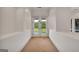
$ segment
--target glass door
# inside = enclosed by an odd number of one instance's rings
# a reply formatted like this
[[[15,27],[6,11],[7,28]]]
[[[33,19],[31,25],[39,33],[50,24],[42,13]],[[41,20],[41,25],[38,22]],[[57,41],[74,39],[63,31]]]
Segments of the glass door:
[[[47,27],[46,23],[47,25],[47,20],[41,20],[40,25],[41,23],[41,30],[40,28],[41,32],[41,35],[46,35],[47,33]]]
[[[33,20],[33,35],[47,35],[47,20]]]
[[[39,33],[39,20],[33,20],[33,34],[34,34],[38,35]]]

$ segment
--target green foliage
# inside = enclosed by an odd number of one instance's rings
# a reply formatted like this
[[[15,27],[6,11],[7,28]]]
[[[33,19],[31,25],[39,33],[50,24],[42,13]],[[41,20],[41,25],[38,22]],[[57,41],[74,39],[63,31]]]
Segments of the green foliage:
[[[34,28],[38,28],[38,22],[37,22],[35,23],[34,24]]]
[[[45,22],[41,22],[41,29],[43,33],[46,33],[46,23]],[[39,22],[35,22],[34,25],[34,32],[38,32],[39,30]]]

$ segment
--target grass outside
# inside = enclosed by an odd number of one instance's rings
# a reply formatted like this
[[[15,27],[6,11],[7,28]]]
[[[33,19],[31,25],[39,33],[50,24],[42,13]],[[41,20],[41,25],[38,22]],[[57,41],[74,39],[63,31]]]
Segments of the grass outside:
[[[42,28],[42,32],[45,33],[46,33],[46,28]]]
[[[38,28],[34,28],[34,32],[38,32]]]
[[[34,32],[39,32],[39,29],[38,28],[34,28]],[[45,33],[46,33],[46,28],[42,28],[42,32]]]
[[[45,22],[41,22],[41,27],[42,25],[41,30],[41,32],[44,33],[46,33],[46,23]],[[34,25],[34,32],[39,32],[39,26],[38,22],[35,22]]]

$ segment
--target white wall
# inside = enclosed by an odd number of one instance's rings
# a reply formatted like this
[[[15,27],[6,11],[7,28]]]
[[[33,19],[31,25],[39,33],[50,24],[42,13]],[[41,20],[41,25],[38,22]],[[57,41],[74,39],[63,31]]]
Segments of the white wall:
[[[51,8],[49,12],[48,20],[48,24],[49,30],[51,29],[58,32],[70,32],[71,30],[71,23],[72,13],[70,8],[66,7],[59,7],[55,8]]]
[[[7,52],[16,52],[21,51],[28,42],[31,37],[31,35],[29,31],[25,31],[27,32],[19,32],[14,35],[4,38],[0,40],[0,49],[6,49],[9,51]],[[1,53],[1,50],[0,51]]]
[[[25,9],[23,8],[16,8],[16,31],[21,32],[25,31],[24,30],[24,26],[25,18]]]
[[[61,32],[55,32],[51,30],[49,36],[51,40],[59,51],[64,52],[79,52],[79,46],[78,48],[79,44],[79,33],[75,33]]]
[[[9,49],[7,50],[12,52],[15,51],[20,51],[29,40],[31,37],[31,17],[30,10],[28,13],[28,10],[26,14],[25,9],[26,8],[13,8],[9,7],[11,8],[8,7],[6,8],[0,8],[0,20],[1,22],[0,29],[1,27],[0,32],[1,32],[0,35],[0,49]]]
[[[25,30],[28,31],[26,30],[31,30],[31,14],[29,10],[30,9],[26,9],[28,10],[26,13],[25,8],[14,8],[9,7],[5,8],[0,8],[0,23],[1,21],[0,25],[1,23],[0,28],[1,28],[0,31],[1,29],[0,33],[1,31],[0,36],[2,35],[2,36],[10,34],[16,32],[24,32]]]
[[[31,13],[29,9],[25,8],[25,20],[24,25],[24,29],[30,30],[31,32],[32,28],[32,24]]]
[[[49,12],[48,21],[48,25],[49,31],[51,29],[55,31],[56,31],[56,8],[51,8]]]
[[[71,30],[71,12],[70,8],[66,7],[59,7],[57,8],[56,9],[56,31],[63,32],[70,32]]]
[[[77,13],[72,13],[71,9],[66,7],[58,7],[58,8],[56,8],[56,14],[55,13],[53,13],[53,10],[51,8],[52,12],[50,11],[49,18],[48,18],[49,23],[48,24],[49,24],[49,37],[51,40],[55,45],[57,47],[58,50],[62,52],[74,52],[75,51],[76,52],[76,51],[79,51],[79,47],[78,46],[79,46],[79,34],[77,33],[74,34],[74,33],[71,33],[71,34],[69,32],[71,32],[71,19],[73,19],[74,20],[75,18],[79,18],[79,13],[77,12]],[[55,20],[57,21],[55,22]],[[55,27],[55,25],[57,26]],[[55,17],[57,17],[55,18]],[[56,29],[54,30],[54,29]],[[74,25],[74,24],[73,25]],[[56,30],[56,31],[55,31]]]
[[[1,28],[0,26],[1,30],[1,36],[3,36],[11,33],[16,32],[16,8],[12,8],[6,7],[8,8],[0,8],[0,13],[1,11],[0,15],[1,19],[0,18],[1,24]]]
[[[46,16],[47,17],[48,16],[49,8],[47,7],[39,8],[35,7],[31,7],[33,8],[29,8],[31,9],[32,17],[38,16],[42,17],[40,16]]]

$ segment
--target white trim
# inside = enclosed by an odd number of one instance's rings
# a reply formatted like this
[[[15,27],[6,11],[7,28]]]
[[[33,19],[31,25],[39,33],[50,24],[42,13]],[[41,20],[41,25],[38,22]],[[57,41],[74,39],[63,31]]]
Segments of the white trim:
[[[10,37],[11,37],[20,33],[21,32],[16,32],[8,34],[7,34],[0,37],[0,40]]]

